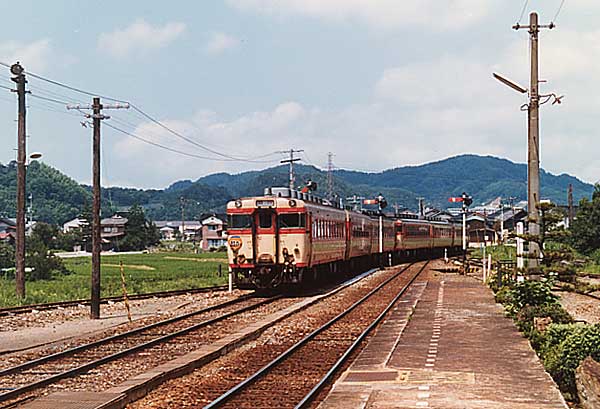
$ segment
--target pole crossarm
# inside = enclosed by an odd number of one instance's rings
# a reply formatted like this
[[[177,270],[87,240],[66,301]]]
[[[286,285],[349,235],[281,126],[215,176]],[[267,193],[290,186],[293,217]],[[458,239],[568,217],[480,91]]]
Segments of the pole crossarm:
[[[305,151],[302,149],[292,149],[294,148],[284,151],[278,151],[278,153],[282,153],[290,155],[289,159],[285,159],[280,161],[280,163],[289,163],[289,185],[290,189],[294,190],[294,186],[295,178],[293,164],[301,160],[301,158],[294,158],[294,153],[301,153]]]

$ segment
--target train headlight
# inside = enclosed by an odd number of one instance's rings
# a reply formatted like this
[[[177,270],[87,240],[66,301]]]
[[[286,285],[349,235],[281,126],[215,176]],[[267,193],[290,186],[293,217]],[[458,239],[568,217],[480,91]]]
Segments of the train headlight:
[[[242,201],[240,200],[236,200],[235,203],[236,208],[241,208],[242,206]]]
[[[297,203],[296,200],[292,199],[290,201],[289,199],[289,203],[288,201],[290,207],[296,207]]]

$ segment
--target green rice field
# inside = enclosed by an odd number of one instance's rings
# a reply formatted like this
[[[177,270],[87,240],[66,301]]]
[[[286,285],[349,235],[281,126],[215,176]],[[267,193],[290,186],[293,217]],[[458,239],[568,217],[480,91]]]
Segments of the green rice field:
[[[123,262],[128,294],[133,294],[221,285],[227,283],[227,266],[226,253],[198,253],[172,253],[126,254],[102,255],[101,260],[101,297],[122,295],[119,263]],[[90,298],[91,257],[64,258],[65,265],[73,274],[58,276],[51,280],[43,280],[26,283],[26,298],[21,302],[15,297],[15,279],[0,279],[0,307],[4,307],[22,304],[40,303]],[[218,274],[219,264],[222,269],[222,276]]]

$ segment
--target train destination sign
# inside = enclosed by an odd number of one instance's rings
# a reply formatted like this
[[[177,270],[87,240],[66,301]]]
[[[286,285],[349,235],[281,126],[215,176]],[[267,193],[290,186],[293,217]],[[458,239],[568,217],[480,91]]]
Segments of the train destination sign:
[[[259,208],[269,208],[274,207],[275,203],[274,200],[257,200],[256,202],[256,206]]]

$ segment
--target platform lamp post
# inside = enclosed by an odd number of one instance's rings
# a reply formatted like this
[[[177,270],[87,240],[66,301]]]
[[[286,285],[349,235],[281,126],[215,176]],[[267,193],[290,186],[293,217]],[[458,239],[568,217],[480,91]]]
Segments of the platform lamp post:
[[[33,222],[33,197],[31,191],[28,197],[29,199],[29,212],[28,210],[29,216],[29,222]],[[27,163],[27,168],[32,160],[36,160],[40,159],[43,155],[39,152],[33,152],[29,155],[29,159]],[[27,218],[25,224],[27,229]]]

